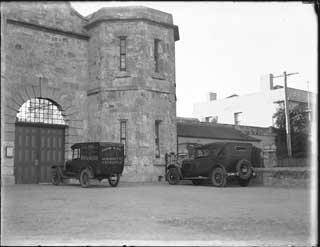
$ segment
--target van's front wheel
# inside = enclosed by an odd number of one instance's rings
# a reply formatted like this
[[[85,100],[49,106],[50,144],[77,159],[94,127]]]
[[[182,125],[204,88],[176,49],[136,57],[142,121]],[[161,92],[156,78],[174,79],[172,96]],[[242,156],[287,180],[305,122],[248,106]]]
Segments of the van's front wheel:
[[[108,178],[109,183],[112,187],[116,187],[118,184],[120,179],[120,175],[118,174],[114,174],[109,177]]]
[[[80,180],[81,187],[85,188],[89,186],[90,184],[90,173],[89,169],[85,169],[81,171],[79,180]]]

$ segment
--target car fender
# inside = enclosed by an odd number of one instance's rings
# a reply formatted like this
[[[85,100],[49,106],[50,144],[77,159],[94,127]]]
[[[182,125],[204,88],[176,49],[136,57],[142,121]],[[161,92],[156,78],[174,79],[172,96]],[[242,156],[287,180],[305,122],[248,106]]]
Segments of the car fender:
[[[183,178],[182,174],[181,167],[180,167],[176,165],[171,165],[167,167],[167,171],[168,170],[171,168],[176,168],[179,174],[180,178]]]

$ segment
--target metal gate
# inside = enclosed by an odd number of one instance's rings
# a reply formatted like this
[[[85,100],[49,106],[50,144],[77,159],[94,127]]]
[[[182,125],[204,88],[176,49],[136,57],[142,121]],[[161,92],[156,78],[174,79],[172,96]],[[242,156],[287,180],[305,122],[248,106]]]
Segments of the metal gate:
[[[15,134],[15,153],[14,168],[15,182],[18,184],[50,182],[50,166],[54,164],[63,164],[64,160],[64,148],[65,126],[59,125],[36,124],[26,123],[16,123]]]

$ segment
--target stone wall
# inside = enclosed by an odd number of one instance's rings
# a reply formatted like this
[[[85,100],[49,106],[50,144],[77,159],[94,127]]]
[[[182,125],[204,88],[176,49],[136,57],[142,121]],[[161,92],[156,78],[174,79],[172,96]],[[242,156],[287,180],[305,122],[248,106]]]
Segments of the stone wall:
[[[257,177],[251,180],[251,185],[259,185],[279,187],[293,187],[306,188],[310,188],[311,182],[311,172],[315,172],[308,168],[304,168],[300,167],[292,168],[285,167],[281,168],[255,168],[255,173],[256,171]]]
[[[87,43],[88,37],[81,27],[86,21],[75,14],[68,4],[36,3],[2,3],[3,17],[1,21],[3,27],[2,34],[2,47],[4,62],[1,73],[2,86],[1,91],[2,106],[1,110],[2,136],[1,149],[3,150],[8,146],[14,147],[15,125],[16,115],[22,105],[31,98],[41,97],[51,99],[60,106],[68,126],[66,130],[66,138],[65,157],[68,158],[69,145],[82,139],[84,127],[83,123],[86,94],[84,88],[87,81]],[[3,153],[1,159],[3,180],[13,182],[13,170],[14,158],[6,158]]]
[[[60,106],[67,125],[65,141],[65,159],[70,158],[70,147],[73,143],[83,141],[120,141],[120,119],[127,119],[127,147],[128,151],[124,176],[130,180],[150,181],[164,175],[164,154],[176,150],[176,109],[175,84],[175,42],[179,37],[177,28],[173,23],[171,14],[143,7],[104,8],[100,10],[89,19],[84,18],[71,8],[70,3],[60,2],[9,2],[1,4],[1,136],[1,160],[3,180],[14,181],[13,173],[14,157],[4,157],[4,150],[8,147],[14,147],[15,126],[16,116],[22,104],[30,99],[39,97],[50,99]],[[119,36],[127,36],[127,70],[119,72]],[[160,39],[159,73],[155,73],[153,51],[154,39]],[[155,120],[160,120],[160,158],[155,157]]]
[[[172,16],[156,10],[140,7],[120,8],[104,8],[94,14],[86,27],[90,35],[89,48],[89,81],[88,89],[89,109],[88,126],[92,126],[87,137],[91,140],[114,141],[118,142],[120,138],[120,120],[124,118],[127,122],[127,155],[125,164],[124,179],[136,181],[157,180],[159,176],[164,176],[164,157],[166,152],[176,151],[176,124],[175,73],[174,34],[175,30],[172,23]],[[126,71],[120,71],[120,37],[126,37]],[[155,120],[160,120],[160,158],[155,157]],[[159,64],[159,73],[155,73],[154,53],[154,39],[160,39]]]

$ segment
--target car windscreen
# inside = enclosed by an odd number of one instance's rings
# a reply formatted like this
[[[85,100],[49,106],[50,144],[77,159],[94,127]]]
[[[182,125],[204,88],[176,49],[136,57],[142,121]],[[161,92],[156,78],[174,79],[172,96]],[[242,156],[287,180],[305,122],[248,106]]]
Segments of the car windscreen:
[[[80,157],[80,148],[78,147],[79,148],[74,148],[73,151],[72,158],[73,160],[77,160],[80,159],[81,155]]]

